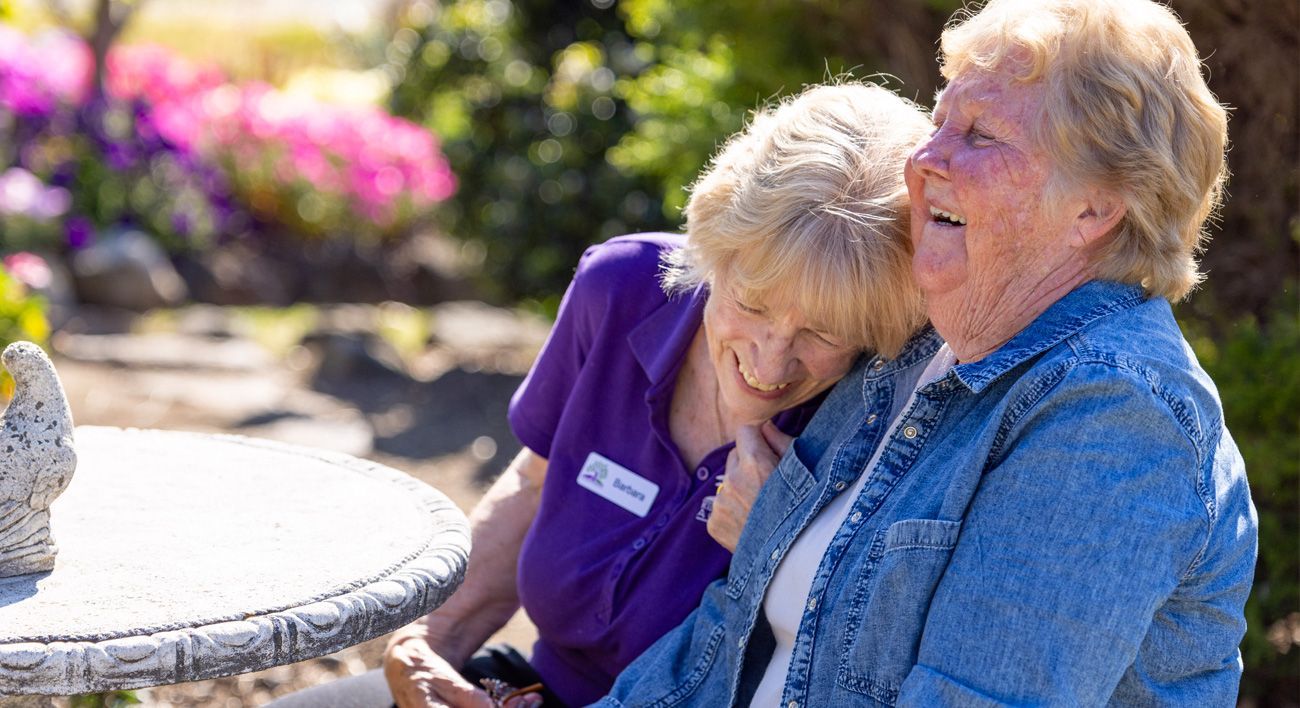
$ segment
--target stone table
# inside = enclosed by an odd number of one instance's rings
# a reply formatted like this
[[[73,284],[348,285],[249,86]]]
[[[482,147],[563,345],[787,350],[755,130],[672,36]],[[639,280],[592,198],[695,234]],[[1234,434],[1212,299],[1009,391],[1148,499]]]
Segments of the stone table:
[[[254,671],[320,656],[390,632],[437,608],[461,583],[470,546],[466,518],[443,494],[401,472],[341,454],[240,437],[80,426],[75,433],[79,462],[73,482],[51,507],[52,527],[59,550],[54,571],[0,579],[0,695],[60,695],[171,684]]]

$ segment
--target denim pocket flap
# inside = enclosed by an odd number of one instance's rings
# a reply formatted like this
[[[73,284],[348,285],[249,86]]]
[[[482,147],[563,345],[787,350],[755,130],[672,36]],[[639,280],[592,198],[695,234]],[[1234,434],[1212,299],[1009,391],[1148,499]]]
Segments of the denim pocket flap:
[[[797,438],[779,461],[776,471],[786,484],[796,500],[801,500],[813,486],[817,479],[811,470],[812,466],[805,462],[800,453],[801,449]]]
[[[961,522],[925,519],[908,519],[892,523],[887,530],[885,541],[885,552],[914,548],[933,549],[949,549],[956,545],[961,530]]]

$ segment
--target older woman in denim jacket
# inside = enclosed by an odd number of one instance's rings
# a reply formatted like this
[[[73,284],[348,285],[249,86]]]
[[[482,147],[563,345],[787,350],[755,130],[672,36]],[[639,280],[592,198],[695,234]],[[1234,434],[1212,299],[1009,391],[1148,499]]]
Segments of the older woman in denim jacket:
[[[794,444],[775,435],[736,450],[742,466],[761,469],[785,452],[755,504],[726,578],[710,586],[699,609],[627,669],[601,705],[811,705],[1234,705],[1241,669],[1239,646],[1256,553],[1256,521],[1240,456],[1226,428],[1217,392],[1181,335],[1169,308],[1201,279],[1194,259],[1225,176],[1226,113],[1206,87],[1196,50],[1172,11],[1149,0],[994,0],[976,14],[947,28],[942,37],[942,71],[948,82],[934,110],[934,133],[915,150],[905,170],[912,204],[913,273],[925,294],[933,330],[920,334],[894,359],[876,358],[847,375]]]

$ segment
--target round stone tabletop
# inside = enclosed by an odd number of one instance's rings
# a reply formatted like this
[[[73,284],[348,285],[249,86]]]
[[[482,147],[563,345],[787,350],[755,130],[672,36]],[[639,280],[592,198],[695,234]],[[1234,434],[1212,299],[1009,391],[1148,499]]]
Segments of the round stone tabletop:
[[[460,585],[468,555],[470,534],[463,514],[443,494],[401,472],[341,454],[246,438],[173,432],[82,427],[74,432],[79,464],[70,485],[51,507],[51,526],[59,551],[53,572],[0,579],[0,694],[62,695],[169,684],[253,671],[315,657],[385,634],[435,609]]]

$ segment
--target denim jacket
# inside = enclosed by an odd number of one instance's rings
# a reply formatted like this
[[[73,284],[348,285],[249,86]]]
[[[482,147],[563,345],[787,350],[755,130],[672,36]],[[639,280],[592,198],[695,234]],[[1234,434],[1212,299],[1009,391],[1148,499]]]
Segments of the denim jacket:
[[[769,581],[791,544],[814,516],[863,472],[870,475],[820,562],[808,597],[782,598],[804,606],[782,699],[782,706],[901,705],[1234,705],[1242,666],[1238,646],[1246,628],[1243,612],[1256,557],[1256,519],[1239,453],[1225,427],[1217,392],[1181,335],[1167,302],[1118,283],[1093,281],[1067,295],[991,356],[955,368],[916,392],[873,470],[862,470],[886,432],[892,399],[907,396],[941,342],[932,330],[918,335],[898,358],[862,361],[836,388],[778,465],[754,505],[726,578],[711,584],[699,608],[625,670],[602,706],[747,705],[775,646],[761,608]]]

